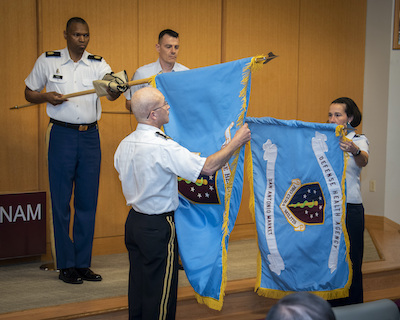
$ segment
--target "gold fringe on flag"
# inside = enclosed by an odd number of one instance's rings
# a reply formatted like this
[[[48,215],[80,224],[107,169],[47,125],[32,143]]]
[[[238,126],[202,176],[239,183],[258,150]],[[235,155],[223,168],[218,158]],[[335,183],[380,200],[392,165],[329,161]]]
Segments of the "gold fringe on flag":
[[[156,88],[156,84],[155,79],[157,75],[154,75],[150,77],[149,84],[150,85],[155,88]]]

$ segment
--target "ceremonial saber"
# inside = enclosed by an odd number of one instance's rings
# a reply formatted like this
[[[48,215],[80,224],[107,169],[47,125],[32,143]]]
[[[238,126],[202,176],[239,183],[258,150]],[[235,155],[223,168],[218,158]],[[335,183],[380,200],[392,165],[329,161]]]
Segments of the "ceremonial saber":
[[[70,98],[84,95],[96,93],[95,89],[89,89],[91,90],[82,91],[74,93],[64,95],[63,97],[67,99]],[[148,83],[151,81],[152,77],[148,77],[150,78],[147,78],[135,80],[130,81],[126,83],[121,84],[121,85],[125,85],[132,86],[141,84]],[[23,108],[38,105],[43,103],[29,103],[23,105],[11,107],[10,110],[20,109]]]

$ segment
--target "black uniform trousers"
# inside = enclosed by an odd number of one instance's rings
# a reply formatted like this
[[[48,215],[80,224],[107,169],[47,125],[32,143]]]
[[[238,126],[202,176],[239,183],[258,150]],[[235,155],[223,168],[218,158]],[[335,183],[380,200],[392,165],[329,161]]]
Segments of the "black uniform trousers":
[[[362,270],[362,266],[364,247],[364,230],[365,226],[364,209],[363,204],[347,204],[346,225],[350,243],[350,259],[352,264],[353,274],[353,279],[349,291],[349,297],[341,299],[337,299],[329,301],[333,307],[359,303],[363,303],[363,293]]]
[[[143,319],[147,320],[160,319],[175,319],[177,295],[178,277],[178,250],[174,218],[174,212],[167,213],[156,215],[150,215],[137,212],[131,208],[125,226],[125,243],[129,253],[129,258],[130,264],[128,298],[129,302],[129,319]]]

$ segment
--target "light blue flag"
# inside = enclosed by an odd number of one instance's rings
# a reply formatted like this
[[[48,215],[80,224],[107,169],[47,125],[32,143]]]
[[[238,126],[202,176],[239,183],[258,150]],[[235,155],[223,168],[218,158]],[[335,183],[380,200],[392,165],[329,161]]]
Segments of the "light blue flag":
[[[256,289],[259,295],[278,299],[294,291],[310,291],[326,299],[347,297],[352,275],[348,251],[349,242],[345,224],[345,176],[346,156],[339,147],[339,136],[343,134],[343,127],[332,124],[309,123],[293,120],[289,121],[270,118],[245,118],[252,133],[251,148],[251,159],[249,159],[249,176],[253,197],[250,202],[250,208],[254,212],[258,237],[259,255]]]
[[[193,183],[179,178],[180,205],[175,214],[175,218],[180,254],[187,277],[196,294],[197,301],[217,310],[221,310],[226,282],[226,268],[228,241],[235,222],[241,201],[243,182],[244,148],[240,148],[233,156],[226,165],[213,176],[203,176]],[[165,133],[176,141],[190,150],[206,157],[220,150],[243,124],[249,100],[251,71],[258,65],[257,58],[254,57],[202,68],[181,72],[160,74],[155,77],[156,86],[164,95],[170,106],[169,123],[163,126]]]

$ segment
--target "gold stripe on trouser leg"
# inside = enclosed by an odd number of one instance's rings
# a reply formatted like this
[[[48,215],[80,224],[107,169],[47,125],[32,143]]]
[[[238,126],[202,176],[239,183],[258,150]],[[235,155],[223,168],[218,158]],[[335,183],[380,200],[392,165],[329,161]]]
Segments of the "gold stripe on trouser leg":
[[[52,256],[54,265],[54,269],[57,270],[57,263],[55,245],[54,231],[53,220],[52,210],[51,199],[51,195],[49,198],[50,198],[49,204],[50,202],[49,209],[50,217],[49,217],[50,237],[51,252]],[[46,133],[45,139],[46,145],[46,165],[48,168],[48,154],[49,144],[50,134],[53,124],[54,123],[49,123]]]
[[[168,245],[168,252],[166,264],[166,269],[165,273],[163,291],[161,299],[159,318],[159,320],[165,319],[167,314],[167,307],[171,288],[171,284],[173,276],[174,266],[174,257],[175,237],[176,235],[175,230],[175,226],[173,222],[173,218],[171,216],[167,216],[166,220],[170,224],[171,230],[171,234]]]

